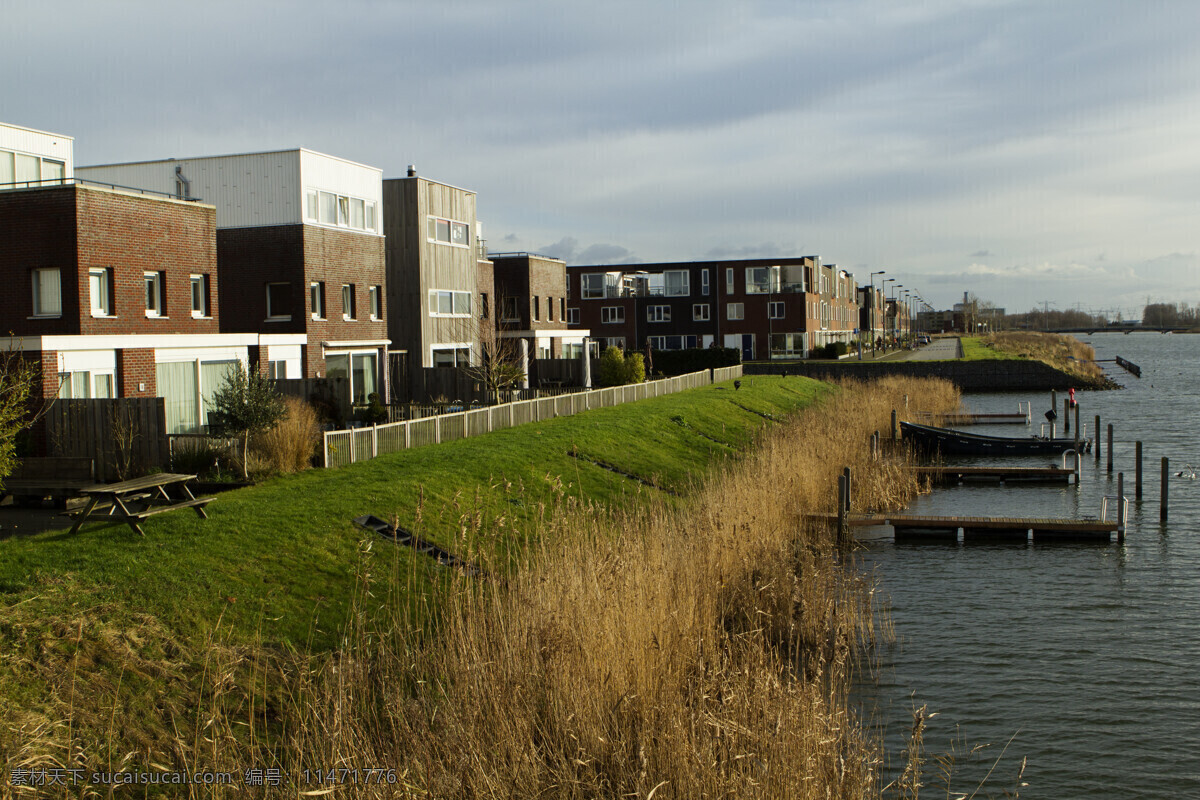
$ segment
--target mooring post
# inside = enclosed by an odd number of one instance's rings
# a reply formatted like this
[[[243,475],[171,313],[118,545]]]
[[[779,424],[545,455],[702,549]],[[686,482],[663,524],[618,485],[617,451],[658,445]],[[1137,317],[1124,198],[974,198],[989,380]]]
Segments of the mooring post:
[[[1139,502],[1142,500],[1143,492],[1143,474],[1142,441],[1136,441],[1135,446],[1135,500]]]
[[[1160,502],[1160,520],[1165,521],[1168,517],[1168,497],[1169,471],[1169,462],[1168,458],[1164,456],[1161,460]]]
[[[837,544],[840,549],[844,549],[846,545],[846,505],[848,492],[847,487],[847,476],[844,474],[838,477],[838,505],[837,528]]]
[[[1095,415],[1094,431],[1093,435],[1095,442],[1094,458],[1098,463],[1101,457],[1101,426],[1100,415]]]
[[[1113,471],[1113,426],[1111,422],[1107,426],[1107,473],[1111,474]]]
[[[1118,473],[1117,480],[1116,515],[1118,526],[1118,543],[1123,543],[1125,531],[1123,485],[1123,473]]]
[[[897,413],[894,408],[891,413],[892,436],[892,440],[895,441],[899,439],[898,425],[897,420]]]
[[[1071,433],[1071,421],[1070,416],[1071,410],[1069,398],[1064,398],[1064,410],[1063,414],[1064,420],[1064,435]]]
[[[846,488],[844,500],[844,508],[847,513],[851,510],[852,474],[851,467],[847,466],[843,468],[843,474],[845,481]]]
[[[1079,405],[1077,402],[1074,407],[1075,443],[1075,448],[1078,452],[1082,431],[1080,425],[1080,410]]]

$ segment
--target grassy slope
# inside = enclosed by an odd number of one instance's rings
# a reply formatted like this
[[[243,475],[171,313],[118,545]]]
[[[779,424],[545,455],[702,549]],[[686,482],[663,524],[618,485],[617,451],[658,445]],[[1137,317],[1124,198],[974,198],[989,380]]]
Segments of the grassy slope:
[[[963,349],[963,360],[1022,360],[1021,355],[994,348],[984,343],[982,337],[961,337]]]
[[[803,379],[758,377],[744,381],[740,392],[726,384],[507,430],[481,437],[398,453],[341,469],[281,477],[258,486],[225,494],[210,505],[207,522],[186,511],[155,517],[145,522],[146,538],[137,537],[125,526],[89,526],[73,537],[59,531],[0,542],[0,618],[20,604],[47,624],[35,642],[29,631],[0,624],[0,649],[16,648],[35,659],[37,648],[62,639],[76,615],[90,608],[119,630],[126,620],[151,618],[181,642],[199,642],[221,622],[233,639],[326,649],[334,645],[354,587],[360,543],[368,536],[349,522],[362,514],[390,517],[455,551],[464,547],[456,538],[462,516],[481,513],[495,535],[479,545],[488,557],[501,559],[521,548],[526,524],[558,492],[610,505],[654,489],[568,453],[610,464],[675,492],[683,491],[722,458],[748,444],[766,419],[809,403],[823,385]],[[430,560],[401,549],[401,567],[419,575],[418,584],[432,579]]]

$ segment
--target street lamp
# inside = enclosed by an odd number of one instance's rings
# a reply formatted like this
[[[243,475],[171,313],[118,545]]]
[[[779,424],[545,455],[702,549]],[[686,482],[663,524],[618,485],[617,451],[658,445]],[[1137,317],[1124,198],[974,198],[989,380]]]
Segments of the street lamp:
[[[877,320],[878,297],[875,293],[873,279],[876,274],[883,275],[887,271],[882,270],[874,272],[870,272],[870,288],[868,297],[870,304],[868,316],[868,333],[872,346],[872,353],[874,359],[876,354],[875,342],[877,338],[875,332],[878,319]]]
[[[885,285],[890,282],[895,283],[897,279],[891,278],[887,278],[881,282],[881,290],[883,297],[883,319],[885,331],[887,329],[887,314],[888,292],[888,287]],[[884,339],[884,350],[888,350],[888,340]]]

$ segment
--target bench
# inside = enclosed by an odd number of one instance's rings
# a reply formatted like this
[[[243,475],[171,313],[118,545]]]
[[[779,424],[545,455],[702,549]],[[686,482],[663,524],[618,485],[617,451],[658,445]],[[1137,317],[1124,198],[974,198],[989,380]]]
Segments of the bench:
[[[96,484],[82,488],[81,493],[88,497],[88,502],[82,510],[73,514],[76,520],[69,534],[75,534],[86,521],[119,521],[128,524],[131,529],[140,535],[144,535],[140,523],[150,516],[186,508],[193,508],[201,519],[208,519],[203,507],[215,499],[211,497],[195,498],[186,483],[195,480],[196,475],[157,473],[113,484]],[[167,491],[168,486],[176,486],[183,497],[177,500],[171,497]]]
[[[4,479],[0,497],[11,494],[17,504],[24,505],[39,502],[47,496],[53,497],[59,504],[65,504],[65,498],[79,496],[81,489],[95,483],[93,459],[85,457],[29,457],[21,460],[9,477]]]

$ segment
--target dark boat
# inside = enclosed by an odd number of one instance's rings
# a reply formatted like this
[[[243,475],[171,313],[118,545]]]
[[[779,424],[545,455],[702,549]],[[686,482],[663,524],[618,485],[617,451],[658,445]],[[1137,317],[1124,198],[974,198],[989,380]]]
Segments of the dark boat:
[[[943,454],[962,455],[1052,455],[1075,449],[1076,443],[1075,439],[1030,437],[1023,438],[994,436],[969,433],[956,430],[905,422],[900,423],[903,440],[914,444],[918,449],[930,452],[939,451]],[[1079,439],[1078,444],[1081,452],[1090,451],[1091,442],[1087,439]]]

